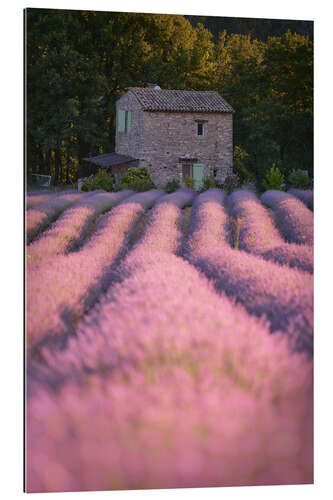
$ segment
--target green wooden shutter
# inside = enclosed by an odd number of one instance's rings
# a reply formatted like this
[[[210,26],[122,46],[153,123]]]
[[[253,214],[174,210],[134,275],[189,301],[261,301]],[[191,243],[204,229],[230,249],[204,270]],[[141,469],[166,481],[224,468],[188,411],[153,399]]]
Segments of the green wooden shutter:
[[[128,111],[127,120],[127,132],[130,133],[131,127],[131,113],[132,112]]]
[[[203,186],[204,170],[204,166],[203,164],[195,163],[197,164],[193,164],[193,179],[194,177],[195,190],[199,191]]]
[[[119,109],[118,112],[118,132],[124,132],[125,130],[125,110]]]

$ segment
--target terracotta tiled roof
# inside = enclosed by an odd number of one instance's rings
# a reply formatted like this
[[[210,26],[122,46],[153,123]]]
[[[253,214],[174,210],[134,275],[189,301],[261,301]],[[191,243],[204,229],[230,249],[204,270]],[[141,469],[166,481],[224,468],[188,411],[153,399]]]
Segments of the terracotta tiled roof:
[[[134,87],[130,87],[129,91],[135,95],[144,110],[149,111],[189,112],[234,112],[233,108],[215,91],[198,91],[176,90],[170,90]]]

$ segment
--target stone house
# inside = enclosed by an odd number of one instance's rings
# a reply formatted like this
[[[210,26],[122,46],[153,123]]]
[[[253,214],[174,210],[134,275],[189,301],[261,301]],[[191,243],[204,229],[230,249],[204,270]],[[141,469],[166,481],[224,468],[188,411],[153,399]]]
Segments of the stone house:
[[[213,176],[218,182],[223,182],[228,173],[232,172],[233,151],[232,132],[233,108],[215,91],[163,90],[155,84],[145,88],[132,87],[115,103],[117,111],[115,153],[85,160],[105,165],[109,162],[117,183],[128,168],[145,166],[148,170],[152,180],[157,187],[162,188],[171,180],[176,179],[182,184],[186,178],[190,177],[194,179],[196,190],[201,188],[204,177]]]

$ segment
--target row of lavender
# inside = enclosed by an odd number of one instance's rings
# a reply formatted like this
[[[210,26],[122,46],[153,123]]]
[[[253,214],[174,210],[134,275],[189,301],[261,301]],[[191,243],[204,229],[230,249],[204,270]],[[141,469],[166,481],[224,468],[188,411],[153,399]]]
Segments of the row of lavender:
[[[300,270],[305,268],[312,269],[312,250],[285,244],[285,257],[284,262],[302,269],[292,269],[288,266],[281,266],[274,262],[265,261],[262,257],[272,257],[267,253],[267,249],[276,249],[276,244],[281,245],[282,241],[266,212],[250,192],[235,192],[229,201],[231,212],[242,215],[243,224],[240,242],[244,250],[235,250],[229,245],[228,218],[225,207],[226,198],[221,191],[208,192],[197,199],[195,203],[191,235],[183,250],[184,256],[207,276],[215,285],[216,289],[234,298],[244,306],[248,312],[259,317],[264,315],[269,319],[272,331],[280,330],[286,332],[295,349],[312,351],[313,341],[313,279],[310,273]],[[288,214],[290,219],[295,219],[299,233],[308,229],[308,221],[304,224],[297,211],[295,218],[292,208]],[[199,202],[204,195],[205,202]],[[303,206],[306,214],[310,211]]]
[[[218,190],[211,190],[199,196],[188,190],[182,190],[164,197],[159,193],[130,196],[105,216],[98,229],[78,252],[52,256],[41,264],[28,266],[36,286],[28,290],[28,297],[44,297],[53,282],[57,291],[34,313],[41,319],[54,299],[53,315],[39,328],[38,321],[28,324],[28,339],[32,344],[67,331],[61,304],[68,304],[75,317],[73,331],[64,348],[45,342],[39,345],[39,362],[31,360],[31,395],[28,400],[27,457],[28,491],[61,491],[127,488],[301,483],[312,482],[312,362],[305,355],[290,349],[290,338],[302,349],[310,349],[312,274],[263,260],[256,252],[231,249],[228,231],[228,210],[237,207]],[[142,211],[152,204],[157,199],[141,238],[130,251],[126,251],[126,243]],[[193,202],[192,226],[189,237],[184,240],[181,230],[182,207]],[[61,269],[66,276],[74,265],[77,282],[70,287],[72,281],[61,284]],[[90,263],[93,269],[89,279],[83,280]],[[305,329],[300,319],[303,313],[309,323]],[[263,312],[270,320],[258,319]],[[103,291],[99,278],[104,277]],[[119,266],[111,266],[118,258]],[[237,306],[229,297],[241,303]],[[278,308],[282,319],[278,322]]]
[[[27,252],[27,280],[28,342],[39,340],[44,336],[59,336],[60,331],[68,329],[75,318],[83,313],[95,299],[101,289],[101,283],[105,283],[108,272],[104,272],[104,268],[110,267],[126,244],[126,232],[132,229],[146,206],[154,202],[161,192],[154,191],[141,195],[135,195],[129,198],[130,192],[115,193],[111,194],[103,193],[88,197],[64,212],[57,222],[36,241],[29,245]],[[270,220],[266,211],[251,192],[236,192],[230,197],[231,212],[242,215],[245,222],[241,234],[241,247],[250,252],[310,271],[312,271],[312,246],[285,244]],[[202,206],[199,218],[211,208],[209,217],[201,226],[199,249],[212,251],[218,247],[220,252],[228,252],[235,267],[229,271],[233,277],[229,286],[224,273],[221,286],[233,296],[236,292],[241,296],[240,300],[244,300],[244,294],[236,277],[238,272],[243,283],[247,274],[252,284],[251,265],[257,269],[256,273],[263,284],[259,296],[260,307],[257,314],[265,313],[266,304],[261,298],[265,290],[269,293],[270,287],[264,283],[265,269],[267,276],[271,273],[279,275],[279,269],[240,252],[235,255],[227,242],[227,233],[226,228],[228,217],[221,203],[224,195],[221,191],[212,190],[196,198]],[[81,241],[92,217],[127,197],[128,203],[121,205],[106,216],[88,243],[78,252],[63,255],[65,250]],[[164,221],[154,244],[159,245],[165,225],[172,220],[164,209]],[[279,309],[275,313],[277,320],[269,312],[268,317],[273,323],[273,329],[280,328]],[[207,264],[211,261],[204,256],[200,263],[197,258],[196,265]],[[217,234],[221,225],[225,228],[223,238]],[[293,278],[293,273],[285,272],[296,284],[299,280]],[[144,207],[140,205],[132,206],[139,199],[143,200]],[[110,239],[109,235],[111,226],[116,229]],[[305,231],[297,219],[300,233]],[[291,303],[289,296],[285,295],[285,302]],[[236,261],[241,265],[236,274]],[[276,301],[276,293],[268,295]],[[64,207],[69,202],[66,195]],[[300,319],[300,329],[304,328]],[[216,199],[221,196],[220,204]],[[215,273],[215,267],[211,271],[207,272]],[[281,281],[281,290],[285,286]],[[312,294],[312,288],[306,288]],[[300,305],[300,317],[303,310]],[[283,306],[278,301],[278,308]],[[205,199],[211,202],[204,204]],[[212,198],[216,203],[212,206]]]
[[[146,209],[148,209],[163,192],[157,190],[153,190],[145,193],[136,194],[128,197],[128,191],[118,196],[118,202],[125,196],[124,200],[112,210],[107,212],[90,238],[78,251],[67,253],[58,253],[62,235],[62,226],[67,228],[68,222],[67,216],[63,217],[59,222],[58,226],[53,226],[49,231],[33,244],[31,253],[29,248],[26,255],[31,256],[32,263],[27,262],[26,284],[27,332],[27,341],[28,347],[45,339],[57,338],[64,333],[71,333],[77,320],[94,302],[103,289],[109,269],[126,246],[131,232],[135,230],[135,225]],[[49,245],[55,233],[55,243],[48,256],[37,259],[34,250],[35,246],[44,248]],[[82,206],[77,210],[84,212],[86,207]]]
[[[240,240],[239,247],[248,252],[280,264],[302,269],[309,272],[313,272],[313,215],[304,205],[294,198],[279,192],[269,191],[264,194],[261,200],[275,209],[273,215],[263,206],[252,191],[235,191],[229,198],[229,210],[232,216],[240,221]],[[281,214],[283,205],[285,211]],[[286,227],[289,222],[289,228]]]

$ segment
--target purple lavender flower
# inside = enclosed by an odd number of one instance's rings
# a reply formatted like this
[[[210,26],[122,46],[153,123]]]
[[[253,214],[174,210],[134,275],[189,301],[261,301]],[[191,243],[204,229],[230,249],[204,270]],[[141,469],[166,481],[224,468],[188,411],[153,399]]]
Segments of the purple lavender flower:
[[[253,192],[245,190],[239,190],[232,193],[229,199],[229,210],[232,216],[240,222],[240,227],[239,248],[251,253],[262,256],[266,260],[271,260],[282,265],[286,265],[299,268],[308,272],[313,272],[313,248],[309,246],[286,243],[283,239],[275,225],[272,217]]]
[[[76,193],[66,194],[68,193],[57,196],[50,197],[45,201],[36,205],[26,213],[26,230],[27,244],[36,236],[36,234],[40,231],[50,222],[56,218],[61,212],[77,201],[83,198],[85,195],[81,193]]]
[[[28,193],[26,196],[26,203],[25,207],[27,211],[28,210],[50,199],[56,195],[55,193],[49,192],[46,193],[42,191],[38,191],[40,192],[36,192]]]
[[[226,228],[227,216],[224,208],[220,203],[208,202],[200,205],[194,215],[194,223],[188,243],[187,258],[211,279],[219,291],[226,293],[244,305],[248,312],[257,316],[265,315],[270,321],[272,331],[279,330],[286,332],[295,343],[297,349],[305,349],[312,353],[313,331],[313,278],[306,273],[266,261],[258,256],[252,255],[240,250],[233,250],[228,243]]]
[[[305,190],[293,188],[294,189],[289,189],[288,192],[297,198],[304,203],[307,207],[313,211],[313,190]]]
[[[27,290],[27,341],[28,345],[40,340],[46,336],[56,336],[61,332],[71,330],[78,317],[96,301],[105,284],[100,279],[110,271],[110,267],[126,245],[138,219],[162,192],[157,190],[153,192],[134,194],[103,217],[93,236],[80,251],[66,255],[60,255],[46,259],[41,267],[28,267],[26,280]]]
[[[299,351],[312,349],[313,280],[309,273],[266,261],[264,257],[288,262],[301,257],[296,248],[306,252],[311,246],[286,244],[267,219],[268,213],[254,197],[235,193],[229,206],[224,192],[214,189],[195,197],[190,190],[180,190],[165,197],[158,189],[130,196],[104,216],[88,241],[78,251],[45,259],[39,267],[30,265],[27,269],[27,362],[28,368],[26,485],[29,492],[288,484],[313,483],[313,366],[311,357]],[[230,248],[229,217],[225,207],[240,211],[248,227],[239,240],[246,251]],[[188,240],[182,248],[182,207],[193,202],[192,223]],[[266,230],[273,239],[260,250],[247,243],[246,233],[255,227],[259,242]],[[142,235],[133,246],[131,242],[138,223],[151,207]],[[71,231],[70,216],[64,227]]]
[[[62,375],[62,381],[55,392],[43,382],[36,385],[28,401],[27,422],[27,485],[30,492],[47,491],[98,490],[124,488],[161,488],[303,483],[312,482],[312,363],[300,354],[290,355],[285,335],[269,335],[268,324],[251,316],[224,296],[218,296],[207,279],[183,259],[165,252],[143,257],[137,268],[121,283],[110,289],[102,300],[80,324],[64,351],[43,349],[49,367]]]
[[[64,253],[75,243],[79,244],[83,239],[92,220],[101,213],[110,209],[115,205],[120,202],[134,192],[124,190],[116,193],[109,193],[103,192],[88,196],[74,204],[72,207],[67,209],[47,231],[42,233],[40,237],[28,246],[26,254],[28,266],[39,264],[40,265],[42,261],[55,255]]]
[[[287,242],[302,244],[313,245],[313,213],[301,202],[293,196],[291,194],[279,191],[269,190],[264,193],[261,197],[262,202],[272,208],[277,219],[280,230]]]

